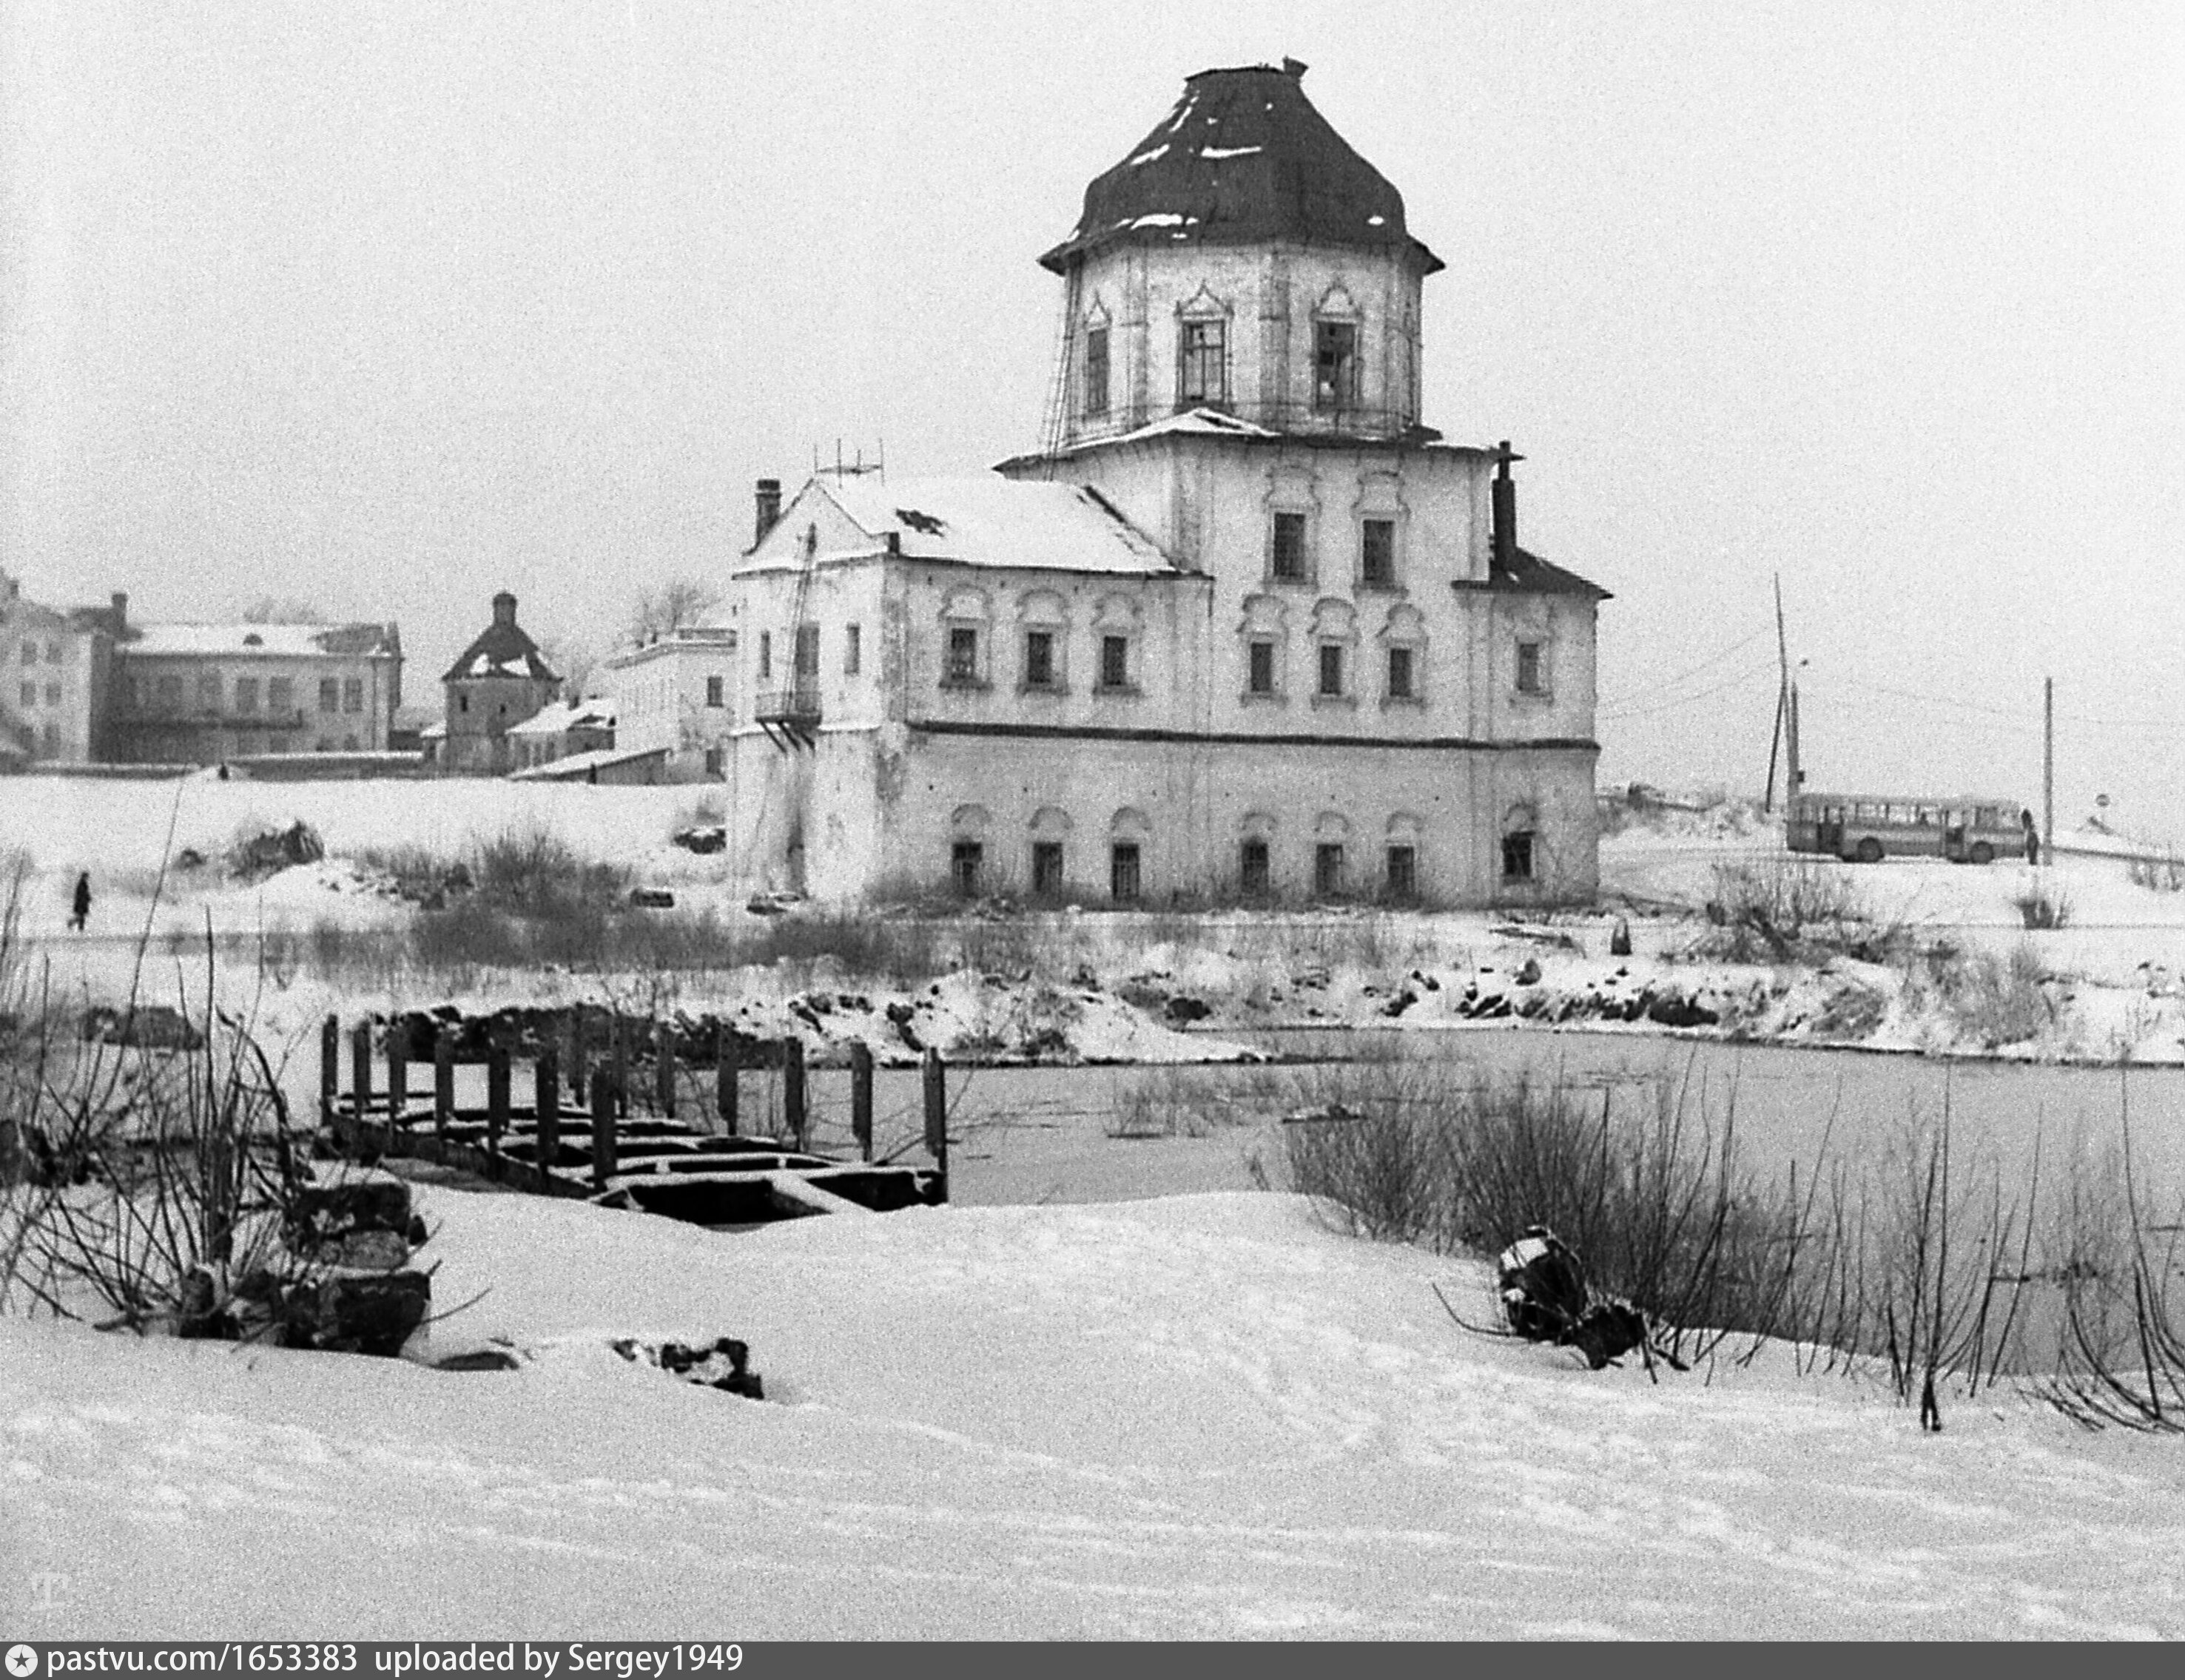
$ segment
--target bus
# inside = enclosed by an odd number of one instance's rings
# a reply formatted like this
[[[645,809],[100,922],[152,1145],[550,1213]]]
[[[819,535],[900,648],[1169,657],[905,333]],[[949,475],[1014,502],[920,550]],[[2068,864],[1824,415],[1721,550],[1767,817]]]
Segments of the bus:
[[[1969,796],[1949,798],[1801,792],[1793,795],[1787,808],[1786,845],[1791,851],[1832,855],[1846,862],[1877,862],[1887,857],[1939,857],[1953,862],[1986,865],[1998,857],[2025,855],[2031,818],[2018,801]]]

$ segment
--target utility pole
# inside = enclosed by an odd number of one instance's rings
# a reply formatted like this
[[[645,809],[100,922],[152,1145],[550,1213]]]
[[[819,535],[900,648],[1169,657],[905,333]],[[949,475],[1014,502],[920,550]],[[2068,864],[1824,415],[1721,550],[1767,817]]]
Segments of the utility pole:
[[[1779,572],[1774,575],[1774,593],[1779,643],[1779,664],[1780,667],[1779,700],[1774,729],[1771,735],[1770,757],[1763,811],[1772,812],[1778,751],[1786,740],[1791,717],[1791,692],[1786,639]],[[1789,795],[1796,790],[1795,751],[1791,752],[1791,767],[1786,781],[1786,805]]]
[[[2046,677],[2044,680],[2043,817],[2043,857],[2053,862],[2054,841],[2054,677]]]

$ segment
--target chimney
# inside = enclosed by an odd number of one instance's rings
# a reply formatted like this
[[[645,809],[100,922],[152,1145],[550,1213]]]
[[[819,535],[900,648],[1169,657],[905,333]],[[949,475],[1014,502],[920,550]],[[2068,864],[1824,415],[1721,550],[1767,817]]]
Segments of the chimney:
[[[496,594],[493,599],[494,623],[497,626],[514,627],[516,622],[517,599],[512,593],[504,590]]]
[[[756,486],[756,529],[755,542],[763,541],[781,516],[781,486],[779,478],[758,478]]]
[[[129,597],[126,592],[115,591],[111,595],[112,633],[118,640],[126,634],[127,627],[127,611]]]
[[[1493,566],[1506,572],[1515,570],[1517,544],[1514,484],[1510,473],[1511,462],[1523,458],[1514,454],[1508,439],[1498,444],[1498,471],[1492,485],[1491,551]]]

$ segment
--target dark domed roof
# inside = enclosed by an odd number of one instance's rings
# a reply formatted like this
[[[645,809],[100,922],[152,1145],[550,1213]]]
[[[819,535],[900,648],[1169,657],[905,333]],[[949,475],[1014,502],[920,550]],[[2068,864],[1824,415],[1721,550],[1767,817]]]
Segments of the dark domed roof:
[[[1069,238],[1039,259],[1052,272],[1065,273],[1070,261],[1112,243],[1194,241],[1229,243],[1289,240],[1370,248],[1404,246],[1429,274],[1445,265],[1406,231],[1401,194],[1338,135],[1301,92],[1302,64],[1287,59],[1282,66],[1210,70],[1191,76],[1175,109],[1119,164],[1095,179],[1086,191],[1083,215]]]

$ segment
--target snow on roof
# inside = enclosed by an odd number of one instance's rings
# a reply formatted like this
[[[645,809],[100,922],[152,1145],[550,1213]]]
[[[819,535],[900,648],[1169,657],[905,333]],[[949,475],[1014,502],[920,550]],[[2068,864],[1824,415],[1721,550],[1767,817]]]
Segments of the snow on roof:
[[[664,747],[606,748],[574,754],[512,773],[506,780],[541,781],[566,780],[587,777],[592,771],[654,756],[665,757],[668,750]]]
[[[892,536],[903,556],[974,565],[1096,572],[1162,574],[1178,570],[1154,542],[1097,494],[1083,487],[1057,482],[1015,481],[986,476],[880,483],[870,478],[814,480],[815,488],[835,501],[857,525],[882,544]]]
[[[387,625],[360,622],[333,625],[292,623],[150,623],[135,626],[123,649],[132,656],[187,655],[236,656],[356,657],[391,654],[400,650]]]
[[[1279,240],[1400,251],[1424,274],[1441,269],[1442,262],[1406,229],[1402,198],[1398,190],[1345,142],[1301,91],[1302,65],[1286,64],[1208,70],[1191,77],[1174,112],[1086,188],[1081,217],[1067,239],[1038,260],[1052,272],[1065,273],[1071,262],[1109,244],[1162,237],[1243,245]]]
[[[506,677],[550,682],[559,678],[545,661],[533,639],[515,623],[495,622],[475,639],[444,674],[442,681],[494,677]]]
[[[612,700],[595,698],[576,701],[556,702],[542,708],[535,716],[506,731],[511,736],[550,737],[582,728],[614,728],[616,722],[616,707]]]

